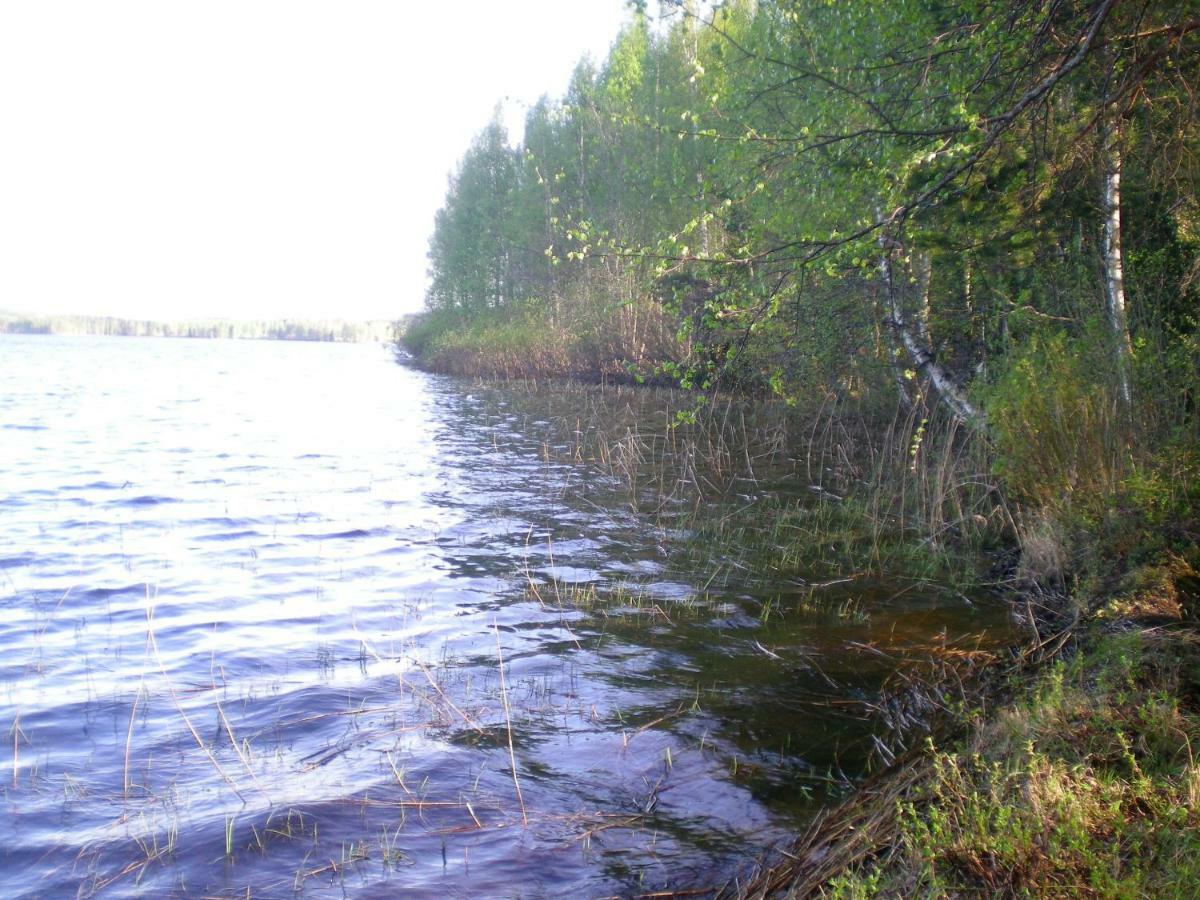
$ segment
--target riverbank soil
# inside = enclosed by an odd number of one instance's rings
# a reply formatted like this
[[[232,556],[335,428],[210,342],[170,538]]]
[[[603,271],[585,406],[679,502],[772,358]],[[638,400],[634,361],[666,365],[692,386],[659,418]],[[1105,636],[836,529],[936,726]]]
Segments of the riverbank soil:
[[[935,738],[872,779],[845,804],[819,819],[779,864],[727,893],[739,897],[1001,896],[1194,897],[1200,879],[1200,636],[1195,629],[1198,583],[1195,570],[1179,558],[1167,565],[1144,569],[1125,581],[1129,587],[1091,608],[1039,616],[1039,640],[980,691],[978,708],[959,713],[957,733],[947,739]]]

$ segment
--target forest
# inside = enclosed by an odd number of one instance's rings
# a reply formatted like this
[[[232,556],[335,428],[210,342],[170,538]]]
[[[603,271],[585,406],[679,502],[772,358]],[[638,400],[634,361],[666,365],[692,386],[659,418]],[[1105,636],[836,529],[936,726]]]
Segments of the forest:
[[[694,420],[712,397],[733,393],[785,405],[803,422],[825,417],[889,458],[856,490],[863,509],[903,523],[912,541],[982,548],[1026,606],[1037,633],[1020,666],[1020,685],[988,694],[1001,716],[971,720],[950,743],[909,766],[903,788],[877,790],[831,820],[864,838],[826,858],[819,833],[763,885],[858,896],[879,892],[1184,893],[1200,879],[1199,769],[1192,751],[1200,734],[1200,658],[1193,628],[1200,592],[1200,454],[1197,387],[1200,383],[1200,4],[1194,0],[894,0],[733,0],[713,4],[690,1],[635,7],[606,59],[580,62],[563,95],[530,108],[518,143],[496,118],[480,130],[451,178],[430,245],[427,306],[400,338],[420,366],[455,375],[671,385],[695,394]]]
[[[626,27],[601,65],[582,61],[561,101],[542,100],[527,116],[523,144],[513,147],[498,120],[482,129],[453,176],[431,243],[427,314],[409,331],[408,345],[433,366],[509,374],[561,373],[600,379],[675,377],[689,386],[769,391],[785,395],[889,390],[908,403],[928,387],[961,416],[982,425],[989,395],[1046,357],[1103,362],[1122,404],[1133,405],[1136,386],[1188,381],[1197,293],[1195,179],[1195,5],[1187,3],[855,4],[739,2],[704,11],[687,5],[665,23],[639,15]]]

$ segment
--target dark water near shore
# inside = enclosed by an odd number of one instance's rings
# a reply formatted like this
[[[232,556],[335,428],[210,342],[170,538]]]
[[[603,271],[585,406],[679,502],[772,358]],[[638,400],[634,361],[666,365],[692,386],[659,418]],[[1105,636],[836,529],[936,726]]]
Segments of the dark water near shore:
[[[1001,605],[928,585],[848,584],[822,604],[802,603],[758,573],[672,566],[673,548],[695,503],[682,491],[642,504],[628,472],[639,464],[626,449],[620,476],[588,462],[555,425],[580,399],[460,383],[397,366],[384,348],[357,345],[1,336],[0,353],[0,895],[423,896],[623,896],[671,885],[717,884],[780,843],[865,764],[874,725],[866,709],[895,658],[848,651],[851,646],[1003,638],[1008,621]],[[649,392],[621,403],[649,431],[664,424]],[[765,487],[747,483],[729,500],[752,505]]]

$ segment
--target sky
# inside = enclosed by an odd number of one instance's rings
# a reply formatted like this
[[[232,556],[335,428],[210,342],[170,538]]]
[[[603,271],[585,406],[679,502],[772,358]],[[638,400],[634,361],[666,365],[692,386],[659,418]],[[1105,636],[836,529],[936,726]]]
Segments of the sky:
[[[628,14],[623,0],[460,0],[436,2],[300,0],[36,0],[0,3],[0,309],[28,314],[72,313],[147,318],[393,318],[421,307],[426,279],[428,238],[451,171],[500,101],[516,141],[525,108],[542,95],[561,96],[581,55],[601,61]]]

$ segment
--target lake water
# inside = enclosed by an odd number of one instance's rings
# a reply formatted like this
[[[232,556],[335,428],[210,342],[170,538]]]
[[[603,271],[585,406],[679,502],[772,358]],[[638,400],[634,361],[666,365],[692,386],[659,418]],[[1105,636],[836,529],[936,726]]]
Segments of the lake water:
[[[382,346],[0,335],[0,896],[110,896],[625,896],[668,886],[713,886],[777,847],[864,768],[874,724],[865,709],[893,662],[846,651],[874,641],[1004,633],[1003,607],[928,586],[850,585],[818,612],[755,573],[682,566],[674,558],[686,530],[671,510],[698,509],[686,492],[661,491],[643,503],[629,418],[663,430],[652,392],[627,394],[602,467],[563,426],[600,395],[471,385],[402,368]],[[751,483],[721,502],[753,505],[764,489]]]

